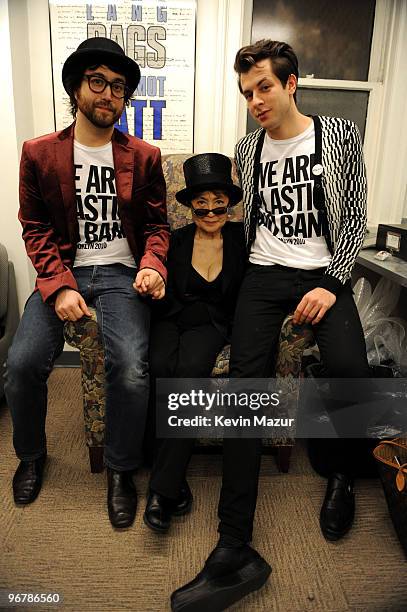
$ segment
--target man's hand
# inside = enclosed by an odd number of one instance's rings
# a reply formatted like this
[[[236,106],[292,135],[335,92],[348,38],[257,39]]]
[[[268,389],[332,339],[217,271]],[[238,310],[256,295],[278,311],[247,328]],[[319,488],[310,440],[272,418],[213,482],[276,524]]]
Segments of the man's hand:
[[[151,295],[153,299],[162,299],[165,294],[165,284],[163,279],[159,273],[156,270],[148,268],[143,268],[137,273],[135,281],[133,284],[134,289],[141,295]]]
[[[63,321],[78,321],[83,315],[92,316],[83,297],[75,290],[68,288],[64,288],[59,291],[55,302],[55,311],[58,317]]]
[[[325,289],[317,287],[304,295],[297,307],[294,314],[293,321],[294,324],[312,323],[312,325],[319,323],[328,310],[336,303],[336,295]]]

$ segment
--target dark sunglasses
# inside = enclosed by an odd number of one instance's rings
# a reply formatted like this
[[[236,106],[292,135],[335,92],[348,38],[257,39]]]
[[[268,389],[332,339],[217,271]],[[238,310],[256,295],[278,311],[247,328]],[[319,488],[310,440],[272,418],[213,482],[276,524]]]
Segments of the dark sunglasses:
[[[192,212],[198,217],[202,218],[206,216],[207,216],[211,211],[214,215],[219,216],[228,212],[228,206],[219,207],[212,209],[196,209],[191,206]]]

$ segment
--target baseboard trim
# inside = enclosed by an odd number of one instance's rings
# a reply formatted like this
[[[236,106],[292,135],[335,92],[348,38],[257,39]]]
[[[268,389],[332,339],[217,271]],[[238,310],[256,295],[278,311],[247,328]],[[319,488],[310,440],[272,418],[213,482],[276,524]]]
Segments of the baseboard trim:
[[[63,351],[56,361],[55,363],[55,367],[80,367],[80,357],[78,351]]]

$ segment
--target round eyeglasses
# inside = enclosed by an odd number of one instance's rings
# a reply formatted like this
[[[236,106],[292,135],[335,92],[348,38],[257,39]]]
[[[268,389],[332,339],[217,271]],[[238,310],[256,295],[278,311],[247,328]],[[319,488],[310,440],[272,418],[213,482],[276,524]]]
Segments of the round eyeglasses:
[[[84,75],[83,79],[87,79],[90,90],[95,93],[102,93],[106,88],[109,84],[111,91],[113,97],[120,99],[122,99],[128,95],[130,91],[125,84],[121,81],[107,81],[104,77],[97,75]]]

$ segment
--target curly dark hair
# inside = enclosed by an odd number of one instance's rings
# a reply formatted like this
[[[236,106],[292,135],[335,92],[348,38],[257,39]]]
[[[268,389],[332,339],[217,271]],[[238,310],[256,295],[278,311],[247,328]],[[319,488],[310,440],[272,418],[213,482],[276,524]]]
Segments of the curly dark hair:
[[[298,63],[298,59],[291,46],[285,42],[273,41],[269,39],[262,39],[251,45],[246,46],[242,48],[237,52],[234,65],[234,69],[238,75],[238,84],[240,92],[243,94],[240,81],[240,75],[248,72],[254,64],[264,59],[271,59],[272,67],[274,73],[285,88],[289,77],[292,73],[298,81],[299,76]],[[293,98],[296,102],[296,91]]]

